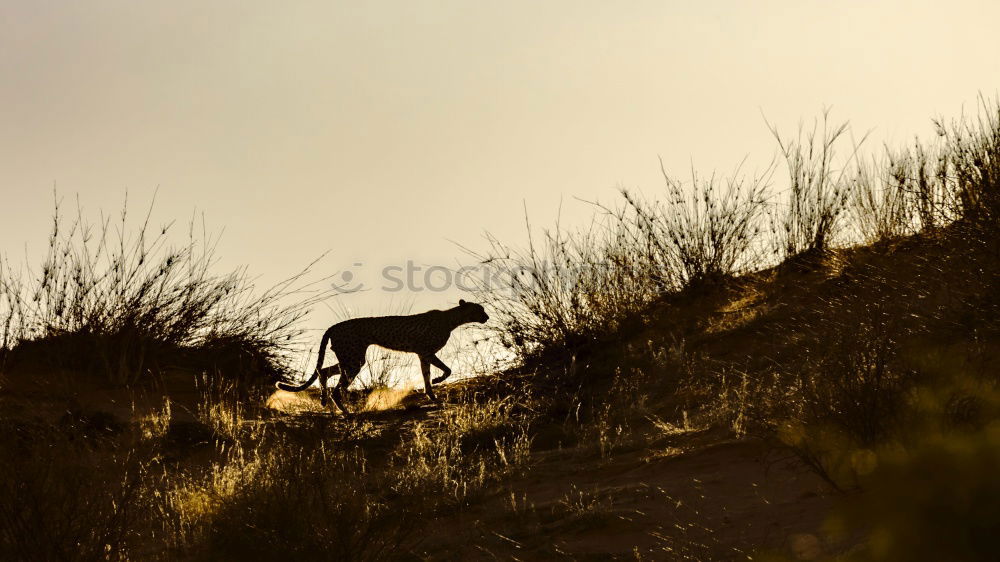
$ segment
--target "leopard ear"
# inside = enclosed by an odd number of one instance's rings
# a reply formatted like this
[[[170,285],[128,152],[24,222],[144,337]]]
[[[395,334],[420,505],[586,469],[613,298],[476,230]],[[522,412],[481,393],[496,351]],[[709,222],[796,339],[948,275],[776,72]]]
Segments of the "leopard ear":
[[[466,304],[466,303],[467,302],[462,299],[459,300],[459,305],[462,306]]]

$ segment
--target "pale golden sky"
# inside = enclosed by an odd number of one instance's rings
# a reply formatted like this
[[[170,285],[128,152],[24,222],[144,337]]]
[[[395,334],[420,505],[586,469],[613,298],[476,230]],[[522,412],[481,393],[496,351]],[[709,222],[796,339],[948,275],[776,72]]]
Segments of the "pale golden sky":
[[[563,197],[563,224],[581,223],[591,210],[571,197],[611,200],[619,184],[652,192],[660,187],[657,154],[679,176],[690,169],[727,171],[748,154],[751,168],[770,159],[774,146],[761,114],[787,131],[830,104],[836,117],[849,118],[857,132],[874,129],[872,145],[929,134],[931,116],[954,116],[1000,85],[999,2],[781,2],[413,1],[85,1],[4,0],[0,6],[0,249],[15,258],[43,251],[54,182],[68,199],[78,193],[87,209],[116,209],[126,188],[140,207],[159,185],[158,217],[186,218],[194,208],[206,212],[210,225],[227,229],[219,248],[225,264],[245,264],[268,280],[288,274],[329,248],[328,272],[362,262],[374,277],[383,265],[410,260],[451,265],[462,255],[449,239],[476,247],[485,229],[507,240],[523,240],[522,203],[539,224],[550,224]],[[387,296],[371,290],[344,300],[363,314],[384,310]],[[450,306],[458,294],[415,294],[414,310]],[[334,317],[322,312],[316,322],[325,325]]]

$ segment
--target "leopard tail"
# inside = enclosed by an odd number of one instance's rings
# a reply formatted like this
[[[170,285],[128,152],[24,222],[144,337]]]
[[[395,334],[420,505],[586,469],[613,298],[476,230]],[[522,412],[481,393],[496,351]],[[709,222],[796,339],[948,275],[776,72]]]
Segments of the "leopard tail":
[[[329,333],[324,333],[321,341],[316,368],[314,370],[311,377],[305,382],[298,386],[294,386],[283,381],[275,383],[278,389],[290,392],[298,392],[306,390],[315,382],[319,375],[319,371],[323,364],[325,356],[325,352],[330,338]]]

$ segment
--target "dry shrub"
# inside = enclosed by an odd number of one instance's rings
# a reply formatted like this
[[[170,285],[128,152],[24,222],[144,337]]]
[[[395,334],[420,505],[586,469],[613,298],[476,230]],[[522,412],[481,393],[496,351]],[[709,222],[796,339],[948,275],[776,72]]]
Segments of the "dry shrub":
[[[796,139],[783,138],[772,125],[771,130],[787,165],[790,180],[785,208],[778,216],[778,223],[771,227],[784,259],[807,253],[823,253],[832,246],[843,213],[849,200],[850,188],[847,173],[863,139],[855,144],[845,162],[837,163],[837,149],[848,128],[847,122],[837,125],[830,123],[829,111],[824,111],[821,121],[815,120],[811,129],[807,131],[800,125]]]
[[[511,403],[505,399],[493,399],[479,403],[472,401],[444,411],[441,419],[436,422],[420,422],[414,428],[412,434],[406,436],[394,453],[393,464],[398,479],[393,484],[395,490],[403,495],[441,497],[445,506],[462,505],[479,494],[489,486],[522,469],[529,460],[532,438],[529,432],[529,419],[515,413]]]
[[[1000,100],[989,100],[981,95],[977,114],[974,118],[954,120],[948,126],[941,120],[936,121],[939,134],[943,139],[950,179],[959,204],[959,211],[964,219],[995,232],[1000,212]]]
[[[482,398],[472,396],[442,411],[439,424],[449,431],[462,435],[467,450],[504,438],[516,436],[523,433],[523,427],[528,421],[523,413],[517,410],[514,396],[495,398]]]
[[[788,415],[791,403],[798,398],[798,387],[791,376],[778,370],[769,370],[762,372],[750,372],[737,365],[706,365],[704,371],[699,371],[685,380],[680,391],[685,397],[686,408],[683,413],[691,412],[689,421],[685,416],[685,425],[697,427],[726,427],[737,437],[766,435],[773,430],[775,419],[782,419]],[[792,410],[798,411],[793,405]]]
[[[857,456],[899,435],[905,396],[914,382],[914,373],[904,368],[898,359],[898,338],[905,334],[900,326],[876,310],[869,310],[870,314],[858,313],[850,317],[851,323],[826,327],[818,338],[824,350],[806,361],[798,373],[798,380],[793,383],[796,391],[785,418],[778,423],[779,436],[798,457],[835,488],[843,490],[856,487],[859,462],[863,464],[864,458]]]
[[[490,247],[485,253],[473,255],[486,267],[479,298],[490,306],[493,328],[501,344],[519,356],[545,356],[551,354],[568,357],[575,350],[606,337],[621,328],[621,322],[648,302],[654,292],[647,262],[640,249],[631,246],[624,233],[608,223],[595,221],[589,229],[573,233],[558,228],[544,232],[540,243],[536,243],[529,230],[529,247],[519,251],[489,236]]]
[[[938,143],[927,146],[918,141],[911,147],[901,150],[888,152],[888,163],[885,169],[890,181],[886,191],[902,199],[901,206],[906,207],[908,212],[914,215],[911,219],[914,224],[913,231],[932,230],[946,226],[961,216],[960,201],[954,183],[950,176],[951,158],[947,150]]]
[[[990,231],[995,229],[1000,200],[998,184],[1000,180],[1000,103],[980,97],[976,115],[971,118],[963,117],[948,123],[939,118],[934,121],[938,138],[930,143],[915,141],[910,147],[900,150],[887,150],[887,161],[860,170],[855,184],[861,191],[855,195],[857,225],[868,235],[865,240],[872,241],[885,237],[943,228],[962,218],[976,227]]]
[[[920,220],[913,199],[903,186],[905,181],[904,160],[897,156],[890,155],[888,161],[873,159],[867,162],[859,161],[849,190],[851,194],[850,217],[862,243],[869,244],[882,240],[896,238],[917,232],[920,227]]]
[[[211,374],[206,372],[196,376],[195,380],[200,397],[195,414],[199,422],[209,429],[216,438],[235,443],[240,440],[259,441],[262,437],[267,424],[263,421],[266,397],[250,391],[239,383],[238,379],[227,377],[219,370]]]
[[[824,344],[828,347],[819,359],[807,367],[806,379],[802,382],[805,415],[814,423],[831,423],[865,446],[870,446],[886,438],[896,420],[908,374],[896,362],[898,327],[888,323],[863,321],[832,333]]]
[[[749,178],[740,174],[740,166],[732,176],[722,179],[715,176],[700,177],[693,170],[690,185],[669,176],[660,161],[667,192],[665,201],[644,200],[624,189],[622,193],[627,205],[626,209],[612,213],[635,247],[645,248],[652,268],[650,272],[666,290],[679,290],[747,272],[759,266],[764,257],[753,251],[767,207],[765,194],[774,168],[770,166],[761,174]]]
[[[575,359],[565,373],[556,373],[547,381],[538,376],[528,390],[533,401],[533,407],[549,424],[542,427],[541,441],[552,447],[577,447],[577,452],[585,456],[598,455],[603,459],[607,459],[620,449],[644,444],[645,440],[637,435],[637,430],[648,425],[656,401],[651,397],[649,388],[655,378],[640,367],[632,367],[626,372],[621,368],[602,365],[580,365]]]
[[[57,200],[47,255],[38,272],[28,271],[27,280],[6,262],[0,271],[0,318],[3,324],[3,347],[9,361],[99,373],[118,384],[134,383],[152,373],[179,366],[197,369],[216,367],[231,375],[273,379],[285,373],[287,356],[302,333],[297,324],[311,306],[326,294],[301,283],[308,269],[264,291],[258,293],[244,269],[221,275],[213,273],[215,240],[191,223],[185,243],[175,246],[170,243],[171,224],[155,229],[150,224],[151,207],[142,220],[134,226],[125,203],[116,224],[104,217],[96,226],[88,222],[79,208],[75,220],[65,221]]]
[[[616,208],[598,206],[601,212],[587,229],[571,232],[558,227],[544,232],[541,242],[537,244],[529,226],[528,249],[517,250],[489,236],[490,249],[474,255],[486,268],[480,298],[491,306],[499,339],[506,347],[522,357],[540,357],[553,353],[567,360],[583,348],[635,329],[640,312],[663,294],[715,281],[754,269],[763,261],[757,237],[766,208],[765,194],[772,167],[754,177],[744,177],[738,169],[730,179],[693,177],[691,185],[672,179],[664,172],[667,188],[666,200],[645,200],[623,189],[623,204]]]

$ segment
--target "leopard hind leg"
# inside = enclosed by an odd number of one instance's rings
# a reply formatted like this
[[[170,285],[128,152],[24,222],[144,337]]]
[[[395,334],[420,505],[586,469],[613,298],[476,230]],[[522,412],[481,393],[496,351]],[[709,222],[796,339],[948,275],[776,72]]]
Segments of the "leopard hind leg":
[[[328,388],[327,384],[330,377],[340,373],[339,363],[334,365],[325,367],[318,369],[318,375],[320,386],[320,401],[322,406],[326,406],[328,401]]]
[[[364,354],[359,357],[353,354],[347,355],[346,353],[344,357],[340,362],[340,378],[337,383],[332,392],[333,399],[338,408],[345,414],[350,414],[351,412],[343,402],[342,391],[345,392],[351,383],[358,374],[364,362]]]

